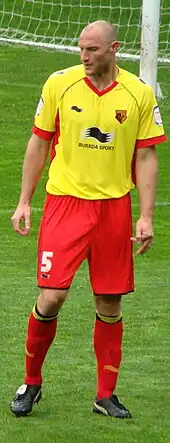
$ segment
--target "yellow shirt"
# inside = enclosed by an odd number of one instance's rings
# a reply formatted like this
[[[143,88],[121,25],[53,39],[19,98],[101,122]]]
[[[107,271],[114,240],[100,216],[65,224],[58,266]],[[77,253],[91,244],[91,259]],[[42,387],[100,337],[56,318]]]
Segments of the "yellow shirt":
[[[134,75],[120,68],[116,81],[109,87],[102,91],[95,88],[86,76],[82,64],[56,73],[52,74],[44,85],[41,98],[36,113],[33,132],[46,140],[53,140],[53,159],[50,166],[48,179],[46,187],[48,193],[56,195],[71,195],[85,199],[95,199],[118,198],[129,192],[134,186],[132,179],[132,164],[135,148],[151,146],[166,140],[158,107],[152,88],[142,82]]]

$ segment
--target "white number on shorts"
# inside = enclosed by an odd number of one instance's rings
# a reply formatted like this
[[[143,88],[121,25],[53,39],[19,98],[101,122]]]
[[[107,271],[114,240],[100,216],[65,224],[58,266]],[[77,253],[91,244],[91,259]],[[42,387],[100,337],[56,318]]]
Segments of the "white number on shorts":
[[[52,263],[51,259],[53,256],[53,252],[51,251],[43,251],[42,255],[41,268],[41,272],[48,272],[50,271],[52,267]]]

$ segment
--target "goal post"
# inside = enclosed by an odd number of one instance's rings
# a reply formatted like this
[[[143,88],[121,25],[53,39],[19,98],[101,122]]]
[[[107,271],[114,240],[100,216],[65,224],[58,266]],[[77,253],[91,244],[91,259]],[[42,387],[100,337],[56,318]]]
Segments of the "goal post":
[[[155,92],[161,92],[157,81],[157,72],[158,62],[163,63],[170,64],[170,26],[169,22],[170,10],[169,0],[19,0],[0,0],[0,42],[7,43],[22,44],[28,46],[32,46],[59,51],[78,52],[77,42],[80,32],[87,23],[100,19],[104,19],[116,24],[118,29],[119,43],[119,49],[117,55],[118,59],[136,60],[140,62],[139,75],[145,81],[151,84]]]
[[[140,78],[150,84],[157,95],[161,96],[161,91],[159,87],[157,89],[157,76],[158,54],[159,32],[160,16],[160,12],[161,0],[143,0],[142,11],[141,36],[140,62],[140,70],[139,74]]]

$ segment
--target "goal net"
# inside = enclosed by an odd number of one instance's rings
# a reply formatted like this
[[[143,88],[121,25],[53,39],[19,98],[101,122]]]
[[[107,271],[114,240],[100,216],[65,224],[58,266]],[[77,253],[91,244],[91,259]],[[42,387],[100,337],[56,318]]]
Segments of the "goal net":
[[[123,58],[138,59],[140,52],[142,0],[1,0],[0,5],[0,41],[26,44],[27,45],[41,46],[45,48],[53,48],[57,50],[78,51],[77,43],[80,32],[87,23],[100,19],[104,19],[116,24],[118,28],[119,42],[120,43],[118,56]],[[170,62],[170,24],[169,20],[170,14],[170,0],[162,0],[161,5],[160,18],[159,51],[158,56],[161,61]]]

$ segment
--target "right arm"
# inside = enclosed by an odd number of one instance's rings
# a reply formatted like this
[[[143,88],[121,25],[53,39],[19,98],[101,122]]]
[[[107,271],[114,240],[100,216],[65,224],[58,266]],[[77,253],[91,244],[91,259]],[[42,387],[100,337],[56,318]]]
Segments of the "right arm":
[[[30,228],[30,203],[42,172],[44,168],[51,143],[52,140],[56,131],[56,114],[61,96],[62,76],[57,74],[53,76],[50,76],[44,85],[42,90],[42,94],[36,111],[33,129],[33,134],[28,143],[23,165],[22,184],[20,198],[15,212],[12,217],[13,229],[21,235],[28,235]],[[20,226],[22,221],[24,221],[24,227]]]
[[[15,231],[22,235],[28,235],[30,228],[30,203],[35,190],[42,172],[44,168],[48,154],[51,142],[50,141],[46,141],[34,134],[33,134],[29,140],[25,155],[23,166],[22,183],[21,191],[19,200],[18,205],[11,219],[13,227]],[[21,225],[21,221],[24,221],[25,226],[22,229]]]

